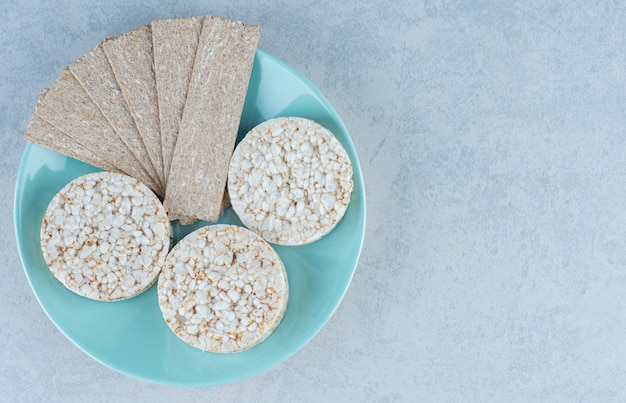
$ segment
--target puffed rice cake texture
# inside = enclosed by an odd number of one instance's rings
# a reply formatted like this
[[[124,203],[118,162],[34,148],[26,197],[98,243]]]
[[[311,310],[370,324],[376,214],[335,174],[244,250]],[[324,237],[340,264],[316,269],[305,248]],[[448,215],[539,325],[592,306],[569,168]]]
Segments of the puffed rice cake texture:
[[[79,177],[70,182],[57,193],[49,204],[42,221],[40,236],[43,256],[53,275],[67,288],[77,294],[97,301],[114,301],[128,299],[146,291],[156,280],[170,248],[172,229],[164,208],[154,193],[138,180],[123,174],[108,172],[96,172]]]
[[[227,184],[232,207],[245,226],[272,243],[291,246],[307,244],[319,240],[330,232],[341,220],[347,209],[353,187],[351,160],[342,145],[330,131],[312,120],[299,117],[281,117],[268,120],[250,130],[236,148],[230,161]]]
[[[158,280],[158,301],[166,323],[177,336],[189,345],[205,351],[217,353],[232,353],[246,350],[262,342],[273,332],[280,322],[287,307],[289,288],[285,268],[279,256],[271,246],[259,236],[245,228],[233,225],[218,224],[200,228],[182,239],[170,252]]]

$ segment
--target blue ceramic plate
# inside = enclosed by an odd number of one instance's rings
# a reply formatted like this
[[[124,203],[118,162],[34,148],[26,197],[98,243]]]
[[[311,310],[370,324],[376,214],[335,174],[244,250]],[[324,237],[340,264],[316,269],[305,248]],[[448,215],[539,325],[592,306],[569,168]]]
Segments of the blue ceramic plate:
[[[252,127],[270,118],[289,115],[310,118],[330,129],[347,150],[354,166],[354,189],[349,207],[342,221],[329,235],[312,244],[295,247],[274,246],[286,265],[290,290],[288,307],[280,325],[268,339],[250,350],[233,354],[213,354],[200,351],[179,340],[164,322],[157,301],[156,285],[138,297],[126,301],[106,303],[85,299],[65,289],[51,274],[44,261],[40,248],[39,234],[41,219],[50,200],[66,183],[79,176],[98,169],[31,143],[27,145],[18,172],[15,194],[15,228],[22,263],[29,282],[43,309],[59,329],[82,350],[106,366],[125,374],[153,382],[184,386],[209,386],[239,381],[264,372],[296,353],[324,326],[342,299],[354,273],[363,242],[366,210],[362,174],[354,147],[347,131],[337,114],[323,95],[305,78],[291,67],[268,53],[259,50],[256,55],[240,127],[240,139]],[[174,223],[175,242],[193,230],[209,223],[199,222],[192,226],[178,226]],[[229,208],[219,222],[241,224],[236,215]]]

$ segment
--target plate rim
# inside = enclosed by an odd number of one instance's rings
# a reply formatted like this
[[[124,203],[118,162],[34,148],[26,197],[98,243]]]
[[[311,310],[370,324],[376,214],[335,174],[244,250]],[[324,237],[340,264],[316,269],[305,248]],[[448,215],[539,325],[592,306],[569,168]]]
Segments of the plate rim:
[[[64,331],[62,327],[53,319],[48,309],[42,302],[38,293],[33,285],[32,279],[26,267],[24,247],[23,243],[24,235],[20,224],[23,209],[21,205],[22,197],[17,191],[25,188],[23,171],[25,171],[27,158],[34,143],[27,141],[17,171],[13,199],[13,218],[14,230],[20,262],[32,293],[48,318],[61,333],[67,339],[84,353],[91,358],[108,368],[130,377],[153,383],[181,387],[209,387],[234,383],[253,378],[277,366],[292,357],[315,337],[334,315],[345,296],[351,284],[359,263],[363,248],[367,223],[367,212],[366,193],[361,165],[351,136],[344,123],[324,94],[306,77],[296,69],[278,57],[257,47],[257,54],[274,62],[294,75],[317,97],[330,114],[334,122],[347,136],[343,139],[353,151],[353,169],[360,174],[353,176],[353,180],[358,180],[358,185],[361,190],[360,196],[363,212],[361,219],[363,224],[360,232],[356,258],[347,281],[346,286],[338,296],[337,302],[328,316],[313,327],[308,337],[301,338],[293,347],[286,351],[282,359],[263,365],[258,365],[252,375],[232,376],[225,382],[212,382],[210,377],[201,382],[158,379],[128,370],[113,363],[103,361],[86,350]]]

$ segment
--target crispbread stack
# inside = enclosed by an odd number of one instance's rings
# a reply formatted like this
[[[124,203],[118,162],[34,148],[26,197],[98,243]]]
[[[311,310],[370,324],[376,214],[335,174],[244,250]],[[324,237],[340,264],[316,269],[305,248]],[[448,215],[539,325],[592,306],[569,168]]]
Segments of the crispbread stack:
[[[166,190],[164,205],[167,211],[185,217],[216,221],[219,215],[231,155],[234,147],[254,57],[260,34],[259,27],[209,16],[205,18],[197,49],[192,75],[168,179],[169,185]]]
[[[89,164],[108,171],[119,172],[118,168],[100,157],[95,153],[73,140],[55,127],[34,113],[27,128],[24,138],[27,140],[58,151],[75,159],[83,161]],[[45,88],[40,93],[37,105],[42,102],[49,89]]]
[[[108,122],[83,88],[68,68],[65,68],[60,76],[52,85],[38,105],[35,114],[52,125],[72,139],[103,158],[123,172],[138,179],[151,188],[157,187],[147,173],[134,157],[120,138],[113,130]]]
[[[86,148],[69,137],[52,125],[35,114],[29,123],[25,137],[26,140],[36,143],[48,148],[54,149],[70,157],[87,163],[107,171],[119,172],[119,169],[107,161],[99,157],[99,155]]]
[[[207,16],[154,21],[122,35],[104,40],[67,68],[48,90],[43,90],[25,135],[25,139],[108,171],[123,173],[139,180],[163,198],[170,219],[180,219],[182,224],[190,224],[197,220],[216,221],[229,204],[225,188],[228,166],[233,150],[260,32],[259,27],[217,17]]]
[[[154,63],[160,122],[162,153],[165,177],[168,176],[175,147],[180,123],[182,117],[188,89],[203,21],[202,17],[179,19],[157,20],[151,23],[153,43]]]
[[[115,131],[142,166],[150,175],[159,188],[157,193],[161,194],[164,189],[164,184],[158,176],[154,167],[148,155],[147,150],[125,101],[124,100],[113,71],[100,43],[70,66],[70,70],[86,91]]]
[[[102,45],[110,63],[122,93],[128,105],[146,147],[147,151],[160,182],[165,183],[161,145],[157,100],[156,83],[154,74],[151,30],[149,26],[143,26],[128,33],[104,41]]]

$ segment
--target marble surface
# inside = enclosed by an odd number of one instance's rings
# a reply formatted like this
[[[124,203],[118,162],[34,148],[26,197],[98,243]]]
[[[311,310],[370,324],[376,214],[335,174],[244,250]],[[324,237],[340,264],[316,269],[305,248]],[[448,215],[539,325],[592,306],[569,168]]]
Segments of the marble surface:
[[[467,401],[622,401],[626,400],[626,43],[626,9],[618,2],[592,2],[408,1],[261,1],[256,4],[240,1],[158,1],[146,4],[116,0],[107,2],[12,0],[0,2],[0,185],[5,191],[0,194],[0,268],[0,396],[2,401],[356,401],[360,402]],[[46,317],[29,288],[18,257],[13,228],[13,191],[17,169],[25,144],[22,138],[40,90],[51,84],[63,68],[105,37],[125,32],[155,18],[212,14],[262,25],[260,47],[288,62],[311,80],[329,98],[350,131],[362,162],[368,200],[367,236],[359,266],[343,302],[325,328],[304,348],[284,363],[251,380],[208,389],[187,389],[151,384],[121,375],[94,361],[65,338]]]

